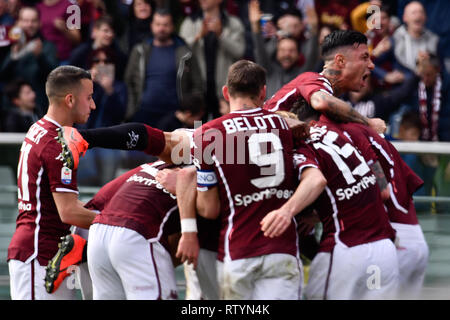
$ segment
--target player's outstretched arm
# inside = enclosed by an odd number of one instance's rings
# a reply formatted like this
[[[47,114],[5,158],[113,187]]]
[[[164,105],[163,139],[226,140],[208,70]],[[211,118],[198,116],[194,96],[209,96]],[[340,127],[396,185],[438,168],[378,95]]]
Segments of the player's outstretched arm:
[[[76,169],[78,165],[78,161],[79,157],[84,155],[88,147],[91,148],[98,147],[110,149],[129,150],[135,150],[142,151],[148,154],[158,156],[166,149],[166,139],[170,140],[170,133],[165,134],[164,132],[141,123],[128,123],[115,126],[101,128],[80,130],[70,127],[63,127],[58,133],[57,141],[62,145],[62,157],[66,166],[71,169]]]
[[[327,181],[320,170],[316,168],[307,168],[302,171],[300,183],[293,195],[282,207],[267,214],[260,223],[265,236],[271,238],[279,236],[288,228],[292,221],[292,218],[298,213],[314,202],[324,189],[327,183]]]
[[[320,112],[325,114],[331,118],[339,122],[351,122],[360,123],[371,127],[379,133],[384,133],[386,130],[386,125],[383,119],[375,118],[368,118],[363,116],[344,101],[329,94],[325,93],[321,91],[317,91],[311,95],[311,106],[316,110]]]

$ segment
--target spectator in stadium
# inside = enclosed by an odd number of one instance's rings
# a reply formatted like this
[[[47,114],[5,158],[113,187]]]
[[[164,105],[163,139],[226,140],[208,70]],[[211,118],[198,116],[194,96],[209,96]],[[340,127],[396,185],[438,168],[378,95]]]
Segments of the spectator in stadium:
[[[315,0],[315,6],[319,22],[319,25],[330,24],[342,30],[348,30],[352,28],[350,16],[352,10],[360,3],[356,0],[352,0],[348,1],[344,0]]]
[[[17,25],[20,29],[21,37],[17,42],[12,44],[5,59],[1,65],[1,70],[2,78],[9,79],[19,77],[30,83],[36,94],[36,104],[43,109],[37,109],[38,113],[44,114],[47,110],[48,102],[45,92],[45,84],[46,78],[50,71],[58,66],[58,60],[55,46],[50,42],[44,39],[40,32],[40,20],[39,11],[33,7],[22,7],[19,12],[19,17]]]
[[[45,266],[58,250],[58,244],[61,237],[69,234],[71,225],[88,228],[96,214],[84,208],[78,197],[76,170],[72,170],[64,166],[61,155],[62,149],[56,138],[62,126],[71,126],[75,123],[85,123],[88,119],[90,112],[96,108],[92,98],[93,86],[90,74],[85,70],[71,66],[64,66],[54,69],[48,76],[46,87],[50,103],[47,114],[32,126],[24,140],[18,167],[18,194],[19,212],[16,229],[8,248],[8,262],[11,281],[11,299],[74,299],[77,293],[66,285],[62,285],[56,294],[50,295],[46,292],[44,285]]]
[[[334,26],[335,25],[329,25],[325,24],[320,27],[318,38],[319,46],[321,47],[324,40],[326,36],[335,31],[339,29]],[[324,66],[324,61],[320,55],[319,54],[319,59],[318,57],[315,67],[314,65],[313,71],[318,73],[322,71]]]
[[[395,43],[394,51],[396,59],[405,70],[415,70],[416,66],[416,62],[419,56],[427,53],[437,55],[437,50],[439,39],[439,37],[425,27],[427,17],[423,5],[418,1],[412,1],[405,7],[403,17],[404,25],[400,26],[394,33],[393,36]]]
[[[101,49],[107,49],[113,57],[115,64],[115,78],[119,80],[123,80],[127,57],[120,48],[115,39],[115,35],[113,27],[113,19],[109,16],[102,16],[95,21],[92,29],[91,36],[92,40],[81,44],[76,48],[72,52],[69,59],[69,64],[88,69],[89,67],[89,63],[92,59],[92,57],[96,50]]]
[[[76,4],[79,6],[81,14],[81,21],[80,19],[81,27],[80,31],[81,35],[81,39],[80,42],[82,43],[90,40],[91,30],[94,21],[97,19],[96,14],[95,1],[89,0],[77,0]]]
[[[368,41],[369,52],[371,53],[371,57],[375,65],[373,72],[374,78],[375,89],[390,89],[393,85],[401,83],[405,80],[405,76],[397,62],[395,57],[394,50],[395,45],[390,26],[390,8],[383,4],[380,8],[380,23],[379,28],[375,28],[368,30],[366,34]]]
[[[41,21],[41,32],[43,37],[54,44],[57,50],[57,57],[62,64],[66,63],[70,56],[71,50],[81,42],[81,34],[80,30],[73,28],[69,29],[66,22],[67,22],[70,16],[67,9],[74,4],[67,0],[44,0],[35,6],[38,9]]]
[[[403,114],[400,123],[399,128],[398,139],[404,141],[419,141],[421,135],[422,129],[422,124],[418,115],[415,111],[408,111]]]
[[[157,9],[154,14],[151,25],[153,37],[135,46],[131,52],[125,75],[125,79],[128,89],[128,104],[126,116],[128,120],[142,122],[155,127],[164,116],[177,110],[185,95],[189,93],[203,92],[195,57],[184,41],[174,33],[174,28],[171,13],[164,9]]]
[[[203,96],[200,94],[190,94],[185,97],[181,104],[179,109],[173,114],[169,114],[160,120],[157,126],[160,129],[164,131],[173,131],[179,128],[188,128],[193,129],[196,121],[200,121],[204,115],[206,107],[205,106]]]
[[[151,30],[149,26],[151,25],[151,20],[155,9],[155,5],[154,1],[150,0],[134,0],[130,7],[130,19],[128,25],[129,28],[128,33],[128,52],[131,52],[132,48],[139,43],[145,40],[151,36]]]
[[[36,96],[30,84],[24,80],[16,79],[9,83],[5,88],[5,92],[12,106],[6,114],[3,124],[3,131],[8,132],[27,132],[31,125],[35,122],[40,119],[41,115],[37,113],[36,102],[35,100]]]
[[[431,54],[426,55],[421,55],[418,60],[417,67],[417,71],[420,76],[420,80],[413,96],[413,103],[409,108],[419,114],[421,125],[420,141],[440,141],[440,115],[445,112],[445,108],[441,101],[446,101],[446,93],[442,88],[442,81],[440,71],[440,62],[437,56]],[[425,182],[424,186],[415,195],[431,195],[433,186],[435,173],[439,162],[437,155],[410,155],[407,163]],[[417,207],[419,211],[429,211],[430,207],[423,204],[418,204]]]
[[[180,28],[180,35],[187,43],[191,47],[200,69],[200,75],[203,85],[206,89],[206,96],[205,101],[207,108],[206,118],[215,118],[219,116],[219,100],[222,96],[221,88],[225,84],[229,66],[243,56],[245,51],[245,32],[243,24],[238,18],[227,14],[223,8],[223,0],[199,0],[201,10],[195,14],[185,18]]]
[[[292,25],[297,25],[294,33],[291,31],[284,36],[280,36],[276,41],[276,48],[273,56],[269,53],[261,33],[260,20],[261,13],[259,7],[258,1],[252,0],[249,5],[249,18],[251,25],[255,61],[267,70],[267,97],[270,97],[285,84],[293,79],[302,72],[312,70],[318,55],[318,44],[316,35],[309,40],[304,41],[300,40],[302,31],[301,25],[301,21],[298,16],[288,12],[278,19],[279,24],[287,30],[292,29]],[[301,53],[299,46],[304,45],[305,52]]]
[[[294,3],[296,8],[301,11],[304,18],[304,22],[306,26],[307,29],[314,27],[318,29],[318,22],[319,22],[315,6],[314,0],[295,0]]]
[[[124,82],[116,79],[114,70],[116,63],[114,53],[108,48],[102,48],[93,51],[88,63],[93,80],[94,86],[94,92],[93,99],[96,105],[96,109],[92,111],[89,119],[87,123],[82,125],[76,127],[85,129],[106,127],[120,124],[124,120],[127,103],[127,90]],[[78,173],[78,184],[83,185],[101,186],[114,179],[118,167],[120,162],[120,151],[116,150],[102,149],[95,149],[86,155],[84,160],[80,165]]]
[[[0,25],[7,26],[11,26],[14,24],[14,20],[13,16],[10,15],[8,8],[8,1],[6,0],[0,0]]]

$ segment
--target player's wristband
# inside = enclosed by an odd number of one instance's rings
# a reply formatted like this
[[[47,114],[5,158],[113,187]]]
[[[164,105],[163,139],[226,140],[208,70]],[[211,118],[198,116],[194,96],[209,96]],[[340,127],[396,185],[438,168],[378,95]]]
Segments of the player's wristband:
[[[202,189],[206,188],[208,189],[217,185],[218,181],[215,172],[212,170],[197,170],[197,187],[204,188]]]
[[[181,231],[182,233],[189,232],[198,232],[196,220],[195,218],[184,218],[186,219],[181,219]]]

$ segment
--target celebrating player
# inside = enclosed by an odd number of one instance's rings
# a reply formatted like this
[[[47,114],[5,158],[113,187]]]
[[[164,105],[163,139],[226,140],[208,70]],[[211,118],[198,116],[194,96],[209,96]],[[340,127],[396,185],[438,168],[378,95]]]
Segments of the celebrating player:
[[[303,73],[285,85],[273,96],[265,102],[264,108],[273,111],[283,110],[288,112],[299,97],[303,97],[314,109],[326,115],[333,120],[345,122],[355,122],[369,125],[381,134],[387,129],[383,120],[377,118],[369,119],[361,115],[348,104],[337,97],[342,94],[351,91],[359,91],[364,84],[364,80],[375,67],[370,58],[367,46],[367,39],[362,33],[351,30],[340,30],[333,32],[326,37],[321,47],[322,56],[325,61],[324,69],[321,73],[307,72]]]
[[[310,127],[310,138],[300,145],[294,157],[300,171],[300,183],[292,198],[279,209],[271,212],[261,221],[261,228],[267,237],[277,237],[289,226],[291,218],[313,202],[323,225],[323,232],[319,252],[311,264],[306,295],[307,299],[387,299],[396,297],[398,284],[398,267],[394,243],[395,233],[389,223],[375,175],[352,143],[340,129],[330,121],[318,121]],[[303,105],[309,108],[309,116],[318,117],[317,113],[306,104]],[[374,272],[378,278],[372,281],[369,277]]]
[[[197,169],[197,193],[196,206],[199,214],[207,218],[221,218],[221,227],[218,251],[218,275],[222,299],[299,299],[302,275],[294,222],[282,236],[275,240],[264,237],[258,224],[267,213],[283,204],[293,194],[292,136],[287,124],[280,116],[260,108],[265,96],[265,71],[255,63],[241,59],[230,67],[227,82],[223,89],[224,98],[230,102],[230,113],[204,125],[194,133],[194,147],[192,151]],[[191,178],[190,173],[178,179],[186,179],[188,185]]]
[[[92,96],[93,92],[93,85],[89,72],[73,66],[61,66],[52,71],[47,78],[46,91],[50,104],[46,115],[30,127],[22,144],[18,167],[18,192],[19,214],[16,224],[17,226],[8,249],[8,261],[11,280],[11,299],[74,299],[76,292],[63,285],[57,294],[49,295],[45,290],[44,285],[45,265],[57,253],[59,238],[70,233],[70,225],[88,228],[95,217],[95,213],[83,207],[78,198],[76,171],[64,166],[61,155],[62,147],[56,140],[57,130],[63,126],[71,126],[75,123],[85,123],[95,106]]]

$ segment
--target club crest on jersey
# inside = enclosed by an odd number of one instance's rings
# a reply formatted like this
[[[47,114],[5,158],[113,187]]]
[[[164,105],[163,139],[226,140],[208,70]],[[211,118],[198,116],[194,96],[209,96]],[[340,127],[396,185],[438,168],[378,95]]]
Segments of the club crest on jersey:
[[[72,170],[67,167],[62,167],[61,172],[61,180],[63,184],[70,184],[72,180]]]

